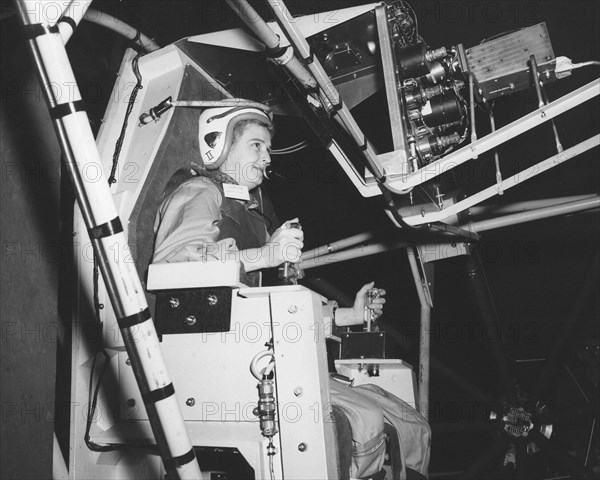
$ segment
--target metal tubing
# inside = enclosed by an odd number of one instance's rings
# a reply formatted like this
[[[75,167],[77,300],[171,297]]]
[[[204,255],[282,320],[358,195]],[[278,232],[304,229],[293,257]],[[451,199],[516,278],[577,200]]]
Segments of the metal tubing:
[[[474,293],[476,300],[480,310],[482,324],[487,331],[491,331],[496,333],[495,338],[490,341],[491,346],[497,365],[500,376],[505,392],[511,400],[515,398],[516,393],[511,374],[510,374],[506,355],[503,347],[502,326],[498,319],[497,314],[481,261],[476,250],[472,254],[467,256],[466,263],[467,275]]]
[[[488,205],[472,207],[469,212],[473,216],[494,214],[499,215],[514,213],[525,212],[536,209],[558,205],[596,197],[597,194],[588,194],[568,196],[549,198],[516,202],[504,205]]]
[[[270,51],[279,48],[280,40],[279,36],[272,31],[272,30],[249,3],[245,0],[226,0],[227,3],[247,26]]]
[[[566,448],[560,446],[554,441],[547,438],[536,430],[530,432],[529,440],[538,444],[541,449],[541,453],[545,455],[549,461],[556,462],[563,466],[568,471],[578,480],[589,480],[597,478],[590,469],[581,464],[574,458],[568,454]]]
[[[372,240],[375,236],[375,232],[367,232],[359,234],[321,246],[303,253],[301,259],[306,260],[321,257],[338,251],[348,247]]]
[[[533,77],[533,81],[538,99],[538,107],[543,107],[548,103],[546,98],[544,94],[543,85],[539,79],[539,75],[537,62],[534,55],[530,55],[530,63]],[[551,120],[551,125],[555,139],[557,150],[559,153],[563,151],[562,145],[558,136],[558,132],[554,120]]]
[[[496,171],[496,181],[498,189],[498,194],[503,196],[502,181],[502,176],[500,166],[500,162],[499,158],[498,149],[494,147],[493,152]],[[496,131],[496,127],[495,120],[493,112],[491,105],[488,109],[490,124],[491,131],[492,133]]]
[[[278,35],[274,33],[268,25],[246,0],[226,0],[228,4],[265,46],[268,52],[272,52],[274,56],[272,58],[274,62],[281,66],[285,66],[296,79],[307,89],[312,90],[316,88],[317,84],[315,80],[301,62],[295,57],[293,47],[280,48],[280,39]]]
[[[106,13],[90,8],[82,19],[109,29],[123,36],[129,40],[132,41],[136,39],[136,44],[143,48],[145,52],[152,52],[157,50],[161,47],[156,42],[145,35],[135,28],[120,20]]]
[[[600,135],[596,135],[556,155],[555,155],[524,170],[507,179],[503,180],[502,187],[504,191],[509,189],[524,181],[529,179],[581,154],[591,149],[600,145]],[[404,221],[410,225],[417,225],[441,221],[447,218],[467,209],[496,195],[498,186],[494,185],[483,190],[463,200],[440,211],[407,217],[404,217]]]
[[[469,72],[469,98],[470,108],[471,130],[471,144],[477,140],[476,123],[475,106],[476,108],[474,91],[475,87],[475,75],[471,72]],[[473,156],[474,159],[478,158],[477,156]]]
[[[94,249],[107,290],[115,311],[139,387],[143,396],[173,387],[166,368],[153,322],[149,315],[143,288],[134,266],[124,261],[121,255],[113,256],[114,249],[119,249],[128,244],[107,182],[104,177],[98,152],[86,113],[78,108],[82,98],[77,87],[69,89],[68,98],[59,104],[50,87],[51,83],[61,85],[77,85],[58,28],[53,29],[50,22],[31,18],[30,14],[43,12],[42,2],[19,0],[17,4],[22,25],[37,36],[28,39],[28,46],[32,54],[64,155],[65,166],[74,185],[76,197],[89,232],[103,232],[96,237],[90,233]],[[167,471],[172,479],[198,479],[202,477],[176,398],[174,393],[160,400],[148,402],[146,406],[152,428]],[[92,180],[85,174],[91,166],[96,174]],[[39,26],[37,30],[30,29],[35,25]]]
[[[359,247],[340,252],[325,255],[318,257],[311,258],[306,260],[301,260],[300,267],[305,270],[312,268],[324,266],[343,261],[350,260],[389,251],[395,249],[406,247],[406,242],[396,242],[394,243],[378,243]]]
[[[156,42],[126,23],[106,13],[89,7],[93,0],[88,0],[80,2],[76,1],[71,3],[59,20],[58,25],[62,40],[66,44],[70,39],[74,32],[72,22],[60,21],[64,18],[72,19],[76,27],[82,19],[109,29],[121,35],[130,40],[138,39],[135,42],[147,52],[157,51],[160,47]]]
[[[468,227],[479,233],[485,231],[504,227],[546,218],[594,209],[600,207],[600,195],[586,199],[537,209],[526,212],[512,214],[476,222],[469,223]]]
[[[418,377],[418,392],[419,396],[418,411],[422,415],[428,420],[429,400],[430,359],[430,337],[431,301],[428,297],[423,284],[424,280],[418,268],[414,247],[410,247],[406,249],[409,262],[415,283],[421,307],[420,314],[419,356]]]
[[[594,260],[589,263],[587,272],[572,306],[567,314],[564,322],[561,322],[561,328],[556,337],[556,341],[553,346],[547,361],[532,390],[532,398],[538,400],[546,393],[546,389],[550,381],[553,377],[557,366],[573,330],[581,316],[585,303],[590,295],[594,294],[595,277],[597,276],[600,268],[600,254],[596,253]]]

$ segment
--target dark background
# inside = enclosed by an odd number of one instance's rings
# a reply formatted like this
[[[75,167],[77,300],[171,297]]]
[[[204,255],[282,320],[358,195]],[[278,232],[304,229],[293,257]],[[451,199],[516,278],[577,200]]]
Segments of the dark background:
[[[69,193],[60,183],[59,152],[47,112],[9,2],[2,2],[1,104],[2,120],[2,187],[1,191],[2,279],[2,469],[1,478],[50,478],[55,376],[68,378],[69,363],[60,353],[69,343],[63,326],[68,323],[68,308],[59,298],[68,298],[68,228]],[[549,219],[483,233],[479,248],[498,315],[505,329],[502,337],[512,373],[526,392],[544,362],[520,363],[516,360],[547,358],[588,279],[592,292],[576,303],[581,307],[560,359],[582,372],[582,385],[594,384],[577,354],[586,341],[599,341],[598,271],[590,271],[598,254],[600,231],[597,212]],[[310,147],[292,156],[273,158],[299,170],[289,181],[277,180],[267,187],[282,219],[300,216],[308,249],[367,230],[377,230],[384,239],[403,238],[382,211],[379,199],[363,199],[327,152],[315,140],[308,128],[289,128],[284,119],[278,126],[273,148],[281,148],[308,138]],[[600,59],[597,26],[600,20],[598,1],[411,1],[419,20],[419,32],[431,47],[462,43],[468,48],[493,35],[546,21],[556,56],[564,55],[576,62]],[[490,343],[500,340],[480,327],[480,316],[466,276],[463,257],[436,262],[434,307],[432,322],[432,355],[497,400],[503,395]],[[318,278],[338,287],[348,298],[364,283],[372,279],[389,292],[383,324],[390,337],[390,351],[417,365],[419,304],[405,253],[400,250],[308,271],[307,283]],[[93,5],[140,29],[162,46],[187,36],[239,26],[239,21],[223,2],[211,1],[122,1],[95,1]],[[67,48],[94,128],[97,132],[127,42],[98,26],[83,21]],[[598,149],[594,149],[487,202],[502,203],[557,196],[599,192]],[[462,470],[476,458],[491,440],[490,434],[456,432],[434,433],[431,472]],[[465,409],[475,398],[434,369],[431,381],[431,423],[481,422]],[[509,172],[554,155],[555,145],[549,125],[545,125],[499,148],[504,173]],[[563,146],[569,147],[598,132],[598,99],[559,117],[556,122]],[[503,125],[535,109],[538,102],[532,90],[498,100],[495,107],[497,125]],[[486,154],[458,171],[462,186],[469,194],[493,182],[492,156]],[[553,100],[598,77],[598,67],[587,67],[546,88]],[[388,121],[379,94],[355,110],[356,117],[376,131]],[[555,375],[555,390],[546,397],[557,409],[571,408],[578,388],[564,383],[562,370]],[[291,13],[321,12],[367,2],[289,1]],[[488,120],[478,113],[479,137],[486,133]],[[271,13],[263,2],[252,2],[266,20]],[[568,394],[560,401],[558,391]]]

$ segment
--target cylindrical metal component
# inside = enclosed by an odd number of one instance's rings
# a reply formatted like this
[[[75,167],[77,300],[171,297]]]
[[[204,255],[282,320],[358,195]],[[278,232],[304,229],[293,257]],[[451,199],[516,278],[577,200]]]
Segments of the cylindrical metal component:
[[[432,62],[439,59],[446,57],[448,55],[446,47],[440,47],[440,48],[432,50],[427,51],[425,57],[427,61]]]
[[[362,246],[346,250],[326,258],[324,260],[317,257],[304,260],[301,263],[301,267],[305,270],[312,268],[328,265],[339,262],[363,257],[404,247],[406,246],[406,242],[397,242],[395,243],[378,243],[370,245]]]
[[[402,73],[404,79],[421,77],[429,73],[429,69],[426,58],[427,48],[424,43],[416,43],[418,44],[403,48],[396,47],[396,57],[401,69]]]
[[[424,123],[430,127],[434,127],[450,123],[461,120],[462,114],[459,102],[455,92],[450,90],[441,95],[437,96],[429,100],[429,103],[421,111]]]
[[[322,257],[345,248],[353,246],[373,239],[375,236],[375,232],[367,232],[358,234],[314,249],[303,253],[302,256],[302,262],[309,259]]]
[[[524,212],[511,214],[476,222],[472,222],[470,226],[477,232],[481,232],[494,229],[518,224],[546,218],[589,210],[600,208],[600,197],[596,196],[563,204],[553,205]]]
[[[266,437],[273,437],[277,432],[275,416],[274,384],[273,380],[261,380],[258,386],[259,395],[258,410],[259,421],[262,434]]]
[[[432,83],[436,84],[440,82],[445,79],[446,75],[446,71],[442,64],[438,62],[434,62],[429,65],[429,73],[425,76],[428,81]]]
[[[417,145],[417,149],[422,156],[426,156],[440,154],[448,147],[459,142],[461,137],[456,133],[445,136],[430,135],[419,138]]]

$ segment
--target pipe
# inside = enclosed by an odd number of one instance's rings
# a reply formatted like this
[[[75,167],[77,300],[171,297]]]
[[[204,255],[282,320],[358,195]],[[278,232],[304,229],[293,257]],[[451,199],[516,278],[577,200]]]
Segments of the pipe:
[[[285,66],[292,74],[306,89],[311,90],[316,89],[317,85],[316,81],[294,54],[294,50],[291,46],[285,47],[280,47],[280,39],[254,9],[246,0],[227,0],[227,3],[244,22],[251,31],[265,44],[267,53],[272,61],[281,66]]]
[[[343,261],[355,259],[380,253],[395,249],[406,247],[406,242],[396,242],[394,243],[379,243],[363,246],[324,256],[301,260],[300,267],[304,270],[329,265]]]
[[[477,232],[481,232],[494,229],[542,219],[560,215],[564,215],[576,212],[588,210],[600,207],[600,194],[593,197],[557,205],[541,208],[526,212],[512,214],[490,219],[470,223],[469,227]]]
[[[477,206],[470,208],[469,213],[473,216],[492,214],[507,214],[511,213],[524,212],[535,209],[558,205],[599,196],[595,194],[584,194],[582,195],[578,195],[558,197],[517,202],[504,205],[489,205]]]
[[[498,189],[498,195],[503,195],[504,193],[502,186],[502,175],[500,167],[500,163],[498,149],[494,147],[493,152],[496,171],[496,182]],[[491,131],[493,134],[496,130],[496,126],[495,119],[491,105],[488,109]]]
[[[554,440],[546,438],[544,435],[535,430],[532,430],[529,435],[529,440],[536,442],[541,449],[541,453],[543,454],[549,459],[559,464],[569,472],[573,473],[573,477],[581,480],[590,480],[597,478],[592,471],[592,470],[579,463],[576,458],[571,457],[565,448],[561,446]]]
[[[430,362],[430,331],[431,311],[432,303],[425,290],[423,283],[425,281],[422,277],[418,267],[414,247],[409,247],[406,250],[418,295],[421,307],[420,318],[419,353],[418,380],[418,388],[419,398],[418,411],[426,420],[428,419],[429,397]]]
[[[542,398],[546,394],[546,390],[551,381],[555,376],[555,371],[562,357],[565,348],[577,323],[580,319],[586,303],[592,295],[596,294],[594,287],[600,266],[600,254],[596,253],[594,260],[588,263],[587,271],[571,307],[561,325],[560,330],[556,336],[556,340],[554,344],[542,371],[538,376],[535,384],[532,390],[532,398],[537,400]]]
[[[302,256],[302,260],[307,260],[324,256],[352,246],[366,242],[375,238],[375,232],[364,232],[356,235],[321,246],[303,253]]]
[[[129,40],[132,41],[146,52],[152,52],[158,50],[160,47],[155,41],[143,34],[138,30],[124,22],[106,13],[90,8],[87,11],[83,18],[85,20],[107,28],[123,36]]]
[[[134,265],[124,261],[121,255],[115,256],[110,252],[128,244],[107,181],[103,178],[101,162],[87,115],[81,106],[81,97],[58,27],[45,19],[39,24],[30,15],[44,15],[43,1],[17,0],[17,6],[20,20],[31,52],[63,153],[66,169],[73,184],[76,197],[84,218],[108,293],[111,300],[142,396],[147,399],[146,410],[166,469],[171,479],[197,479],[202,477],[169,377],[153,322],[150,316],[143,288]],[[59,104],[51,88],[52,84],[73,85],[66,100]],[[101,176],[91,179],[84,174],[90,166]]]
[[[474,293],[481,315],[481,320],[484,327],[489,331],[493,331],[497,333],[497,338],[490,341],[491,348],[495,358],[500,376],[504,389],[510,400],[514,399],[516,395],[515,387],[512,380],[507,361],[507,357],[501,343],[502,333],[500,324],[483,268],[482,264],[476,250],[471,255],[466,256],[466,263],[467,275]]]
[[[477,140],[476,126],[475,105],[476,107],[475,100],[474,90],[475,86],[475,75],[471,72],[469,72],[469,96],[470,108],[471,130],[471,144]],[[477,159],[478,157],[474,155],[473,159]]]

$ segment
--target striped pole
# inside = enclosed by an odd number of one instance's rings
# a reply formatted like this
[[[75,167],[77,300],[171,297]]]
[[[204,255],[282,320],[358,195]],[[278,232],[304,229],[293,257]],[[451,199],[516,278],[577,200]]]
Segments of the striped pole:
[[[169,478],[174,480],[201,479],[202,475],[194,453],[165,363],[140,280],[133,264],[125,262],[120,256],[111,255],[110,250],[126,244],[127,240],[106,179],[103,174],[99,155],[72,69],[69,62],[58,26],[44,17],[44,1],[17,0],[17,4],[24,34],[33,58],[63,153],[64,162],[75,191],[78,204],[82,213],[121,332],[146,408],[155,439]],[[93,170],[101,175],[90,181],[84,173]]]

